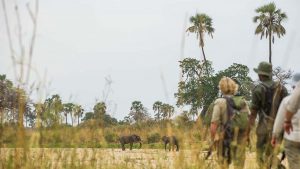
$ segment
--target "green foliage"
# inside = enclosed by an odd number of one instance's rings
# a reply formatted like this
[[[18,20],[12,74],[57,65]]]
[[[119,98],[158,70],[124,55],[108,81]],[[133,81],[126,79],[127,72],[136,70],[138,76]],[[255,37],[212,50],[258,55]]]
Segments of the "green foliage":
[[[174,94],[177,99],[177,106],[189,105],[194,110],[205,106],[210,96],[214,96],[217,94],[210,94],[213,93],[217,93],[217,90],[210,88],[214,87],[212,84],[211,78],[214,71],[213,70],[210,62],[205,63],[192,58],[187,58],[182,61],[180,61],[180,67],[182,71],[182,73],[183,81],[179,82],[178,87],[178,92]]]
[[[83,121],[85,121],[96,118],[94,117],[94,113],[92,112],[88,112],[86,113],[85,114],[85,115],[83,119],[81,120]]]
[[[154,133],[150,134],[147,138],[147,142],[148,144],[160,142],[161,140],[161,135],[158,133]]]
[[[274,34],[277,34],[278,38],[284,36],[286,32],[285,28],[281,25],[282,21],[286,20],[287,19],[287,15],[279,9],[276,9],[276,7],[275,3],[269,3],[269,4],[261,6],[255,10],[258,15],[253,18],[254,23],[255,23],[259,22],[255,30],[255,34],[260,34],[260,36],[261,40],[264,36],[269,39],[269,63],[272,63],[272,57],[271,42],[274,43],[275,39]]]
[[[104,134],[105,141],[108,143],[114,143],[118,141],[118,137],[119,137],[116,133],[110,132],[108,132]]]
[[[222,71],[220,71],[215,75],[214,84],[217,87],[220,80],[223,76],[229,77],[237,81],[238,84],[239,82],[239,94],[244,96],[247,100],[250,100],[251,93],[250,92],[253,86],[253,81],[249,75],[249,68],[245,65],[234,63],[231,66],[226,69]]]
[[[150,118],[148,112],[147,114],[147,110],[140,101],[134,101],[133,100],[132,105],[130,109],[130,112],[128,117],[131,118],[128,120],[138,123],[148,120]]]
[[[162,116],[161,107],[163,103],[160,101],[156,101],[153,105],[153,110],[155,113],[154,117],[156,118],[154,119],[158,121],[161,120]]]
[[[259,25],[256,27],[255,34],[261,34],[261,39],[264,35],[266,38],[271,35],[273,40],[273,44],[274,42],[274,36],[272,36],[273,33],[276,33],[279,38],[285,34],[286,33],[285,29],[281,24],[281,22],[287,19],[287,15],[283,12],[281,12],[281,9],[276,9],[276,7],[275,3],[270,3],[266,5],[260,7],[255,10],[259,15],[254,17],[253,20],[255,23],[259,22]]]
[[[213,38],[213,34],[215,30],[212,26],[212,20],[208,15],[204,14],[196,14],[196,15],[191,17],[190,20],[190,21],[193,25],[187,29],[187,32],[195,33],[197,37],[199,40],[199,46],[204,46],[204,39],[203,37],[205,32]]]
[[[220,79],[224,76],[232,78],[236,80],[240,83],[240,94],[246,97],[246,99],[250,99],[250,93],[253,81],[249,76],[249,68],[244,65],[235,63],[226,69],[218,72],[215,75],[210,63],[209,61],[207,67],[209,71],[207,73],[204,69],[205,66],[204,63],[192,58],[187,58],[180,62],[180,67],[182,70],[183,81],[179,82],[178,92],[174,94],[177,99],[177,106],[190,106],[190,110],[186,113],[197,115],[198,109],[202,108],[205,113],[210,104],[218,97],[219,91],[218,86]]]

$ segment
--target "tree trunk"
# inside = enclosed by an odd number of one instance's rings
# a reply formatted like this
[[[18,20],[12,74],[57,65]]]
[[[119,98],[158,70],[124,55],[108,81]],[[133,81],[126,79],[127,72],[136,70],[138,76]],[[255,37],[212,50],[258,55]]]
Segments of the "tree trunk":
[[[65,123],[67,126],[67,113],[65,116],[65,121],[66,119]]]
[[[269,34],[269,63],[272,64],[272,51],[271,47],[272,43],[272,32],[270,29]]]
[[[71,123],[73,127],[73,116],[71,112]]]
[[[78,126],[79,124],[79,118],[80,116],[78,114]]]
[[[205,67],[207,75],[208,77],[209,75],[207,63],[206,57],[204,52],[204,48],[202,45],[201,47],[204,60]]]
[[[205,47],[201,46],[203,57],[205,63],[206,61],[206,57],[204,52],[204,48]]]

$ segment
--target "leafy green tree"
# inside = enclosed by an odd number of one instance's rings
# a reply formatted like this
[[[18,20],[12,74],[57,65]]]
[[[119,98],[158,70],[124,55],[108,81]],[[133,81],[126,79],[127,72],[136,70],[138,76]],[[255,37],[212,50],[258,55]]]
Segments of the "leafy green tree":
[[[85,115],[83,119],[82,120],[82,121],[86,121],[92,119],[96,118],[95,117],[94,113],[92,112],[89,112],[85,113]]]
[[[210,97],[215,97],[218,93],[218,88],[214,88],[212,80],[211,81],[213,74],[214,71],[211,66],[211,64],[209,61],[205,66],[203,62],[201,62],[193,58],[185,58],[184,60],[180,61],[180,67],[182,71],[182,76],[183,80],[179,82],[178,87],[178,92],[174,94],[177,99],[177,106],[182,106],[187,105],[191,107],[191,109],[197,109],[205,106],[209,101]]]
[[[196,15],[191,17],[190,20],[190,22],[193,24],[187,30],[187,32],[194,33],[196,34],[197,38],[198,40],[199,38],[199,46],[202,50],[203,57],[205,62],[207,61],[206,58],[204,50],[204,34],[206,33],[212,37],[210,38],[213,38],[213,34],[215,30],[212,25],[212,20],[208,15],[201,13],[203,14],[196,14]]]
[[[229,77],[233,79],[238,83],[239,87],[239,94],[244,96],[247,100],[250,100],[251,98],[251,94],[250,92],[253,86],[253,81],[249,75],[249,68],[245,65],[234,63],[231,66],[224,70],[219,71],[214,77],[213,80],[214,86],[217,87],[220,80],[223,76]]]
[[[255,34],[260,34],[262,39],[264,35],[267,38],[269,38],[269,63],[272,63],[272,43],[274,43],[274,34],[277,34],[278,38],[285,35],[286,31],[284,27],[281,25],[282,21],[286,20],[287,19],[287,15],[279,9],[276,9],[276,7],[275,3],[269,3],[269,4],[261,6],[255,10],[258,15],[253,18],[254,23],[258,22],[258,26],[256,27]]]
[[[160,121],[162,117],[162,102],[158,101],[156,101],[153,105],[153,110],[155,114],[154,117],[155,115],[155,120]]]
[[[149,114],[148,116],[147,110],[140,101],[134,101],[133,100],[132,105],[130,109],[129,117],[135,121],[137,123],[141,123],[139,122],[146,121],[148,118],[149,120]]]
[[[208,76],[204,70],[203,72],[203,63],[197,60],[191,58],[187,58],[180,62],[180,66],[182,70],[183,81],[179,82],[178,92],[174,94],[177,99],[177,106],[189,106],[190,110],[187,112],[197,116],[199,109],[202,109],[202,113],[205,113],[210,104],[219,96],[218,84],[220,80],[223,76],[229,77],[237,80],[240,84],[240,93],[244,96],[249,99],[252,85],[252,80],[249,76],[249,69],[247,66],[235,63],[226,69],[214,74],[210,64],[208,68],[210,75]]]

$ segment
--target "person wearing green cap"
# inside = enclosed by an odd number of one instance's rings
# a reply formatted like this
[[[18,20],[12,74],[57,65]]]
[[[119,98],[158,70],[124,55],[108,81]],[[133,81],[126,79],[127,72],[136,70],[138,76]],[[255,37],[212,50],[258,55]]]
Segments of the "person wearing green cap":
[[[257,86],[256,84],[252,91],[252,96],[250,108],[251,112],[250,117],[250,127],[254,126],[254,122],[258,114],[259,119],[258,124],[256,130],[257,139],[256,146],[256,154],[257,162],[260,168],[269,168],[271,165],[273,149],[272,150],[271,141],[272,132],[275,116],[276,118],[277,111],[281,101],[288,94],[286,89],[283,85],[278,82],[274,82],[272,79],[272,65],[267,62],[260,62],[257,68],[254,68],[254,71],[258,74],[259,80]]]

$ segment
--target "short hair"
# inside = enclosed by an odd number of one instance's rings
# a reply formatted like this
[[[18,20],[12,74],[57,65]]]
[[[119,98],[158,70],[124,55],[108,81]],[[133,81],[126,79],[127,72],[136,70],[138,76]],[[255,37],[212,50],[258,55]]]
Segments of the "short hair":
[[[237,83],[236,85],[236,82],[230,78],[228,77],[224,77],[226,76],[222,77],[220,81],[219,82],[219,89],[221,90],[222,94],[229,95],[235,95],[237,92],[239,87]]]

